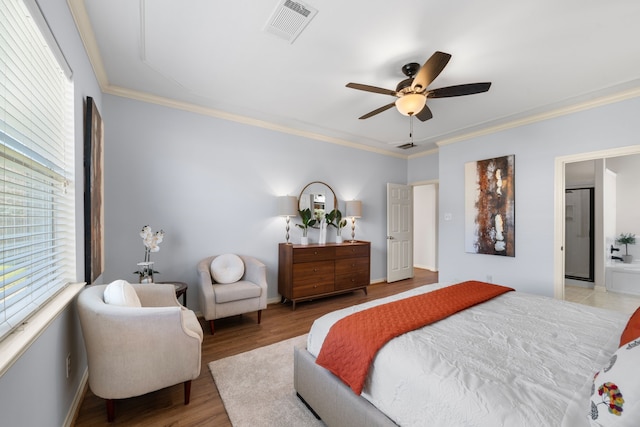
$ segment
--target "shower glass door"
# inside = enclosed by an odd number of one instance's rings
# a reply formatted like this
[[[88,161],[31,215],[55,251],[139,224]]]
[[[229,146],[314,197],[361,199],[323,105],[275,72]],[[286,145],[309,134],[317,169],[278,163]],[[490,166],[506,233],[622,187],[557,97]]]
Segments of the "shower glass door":
[[[578,280],[589,281],[594,281],[594,188],[589,188],[565,189],[565,277]]]

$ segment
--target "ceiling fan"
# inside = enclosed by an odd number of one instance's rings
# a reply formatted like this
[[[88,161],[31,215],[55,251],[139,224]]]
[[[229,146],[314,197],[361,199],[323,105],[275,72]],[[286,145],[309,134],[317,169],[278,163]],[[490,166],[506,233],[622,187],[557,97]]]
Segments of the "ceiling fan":
[[[408,78],[398,83],[395,90],[355,83],[348,83],[345,87],[397,97],[395,101],[374,110],[358,118],[366,119],[385,111],[395,106],[401,114],[408,116],[414,116],[423,122],[433,117],[430,109],[426,104],[427,98],[439,98],[469,95],[488,91],[491,86],[491,82],[464,84],[451,86],[428,90],[428,86],[442,72],[452,56],[447,53],[437,51],[421,66],[417,63],[410,63],[403,66],[402,71]]]

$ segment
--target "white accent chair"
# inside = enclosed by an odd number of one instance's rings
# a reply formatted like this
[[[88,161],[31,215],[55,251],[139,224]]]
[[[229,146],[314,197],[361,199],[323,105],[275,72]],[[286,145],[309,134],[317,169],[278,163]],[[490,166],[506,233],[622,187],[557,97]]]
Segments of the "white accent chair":
[[[260,325],[262,310],[267,308],[267,292],[266,265],[255,258],[249,256],[239,255],[244,264],[244,273],[238,282],[230,283],[218,283],[214,280],[211,270],[211,264],[219,255],[208,257],[200,261],[197,266],[199,279],[198,287],[200,310],[205,320],[209,321],[212,336],[214,332],[214,320],[250,312],[257,311],[257,323]]]
[[[141,395],[184,382],[184,405],[189,404],[191,381],[199,376],[201,368],[201,346],[203,339],[203,332],[195,313],[179,304],[176,298],[174,284],[131,284],[142,307],[105,304],[104,293],[107,285],[90,285],[78,295],[77,306],[88,359],[89,385],[94,395],[106,399],[107,415],[109,423],[115,419],[115,399],[122,399]]]

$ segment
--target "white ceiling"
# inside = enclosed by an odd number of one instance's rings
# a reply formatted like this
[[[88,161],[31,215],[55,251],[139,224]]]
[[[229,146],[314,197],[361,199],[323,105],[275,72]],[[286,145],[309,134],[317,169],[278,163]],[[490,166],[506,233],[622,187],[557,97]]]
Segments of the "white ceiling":
[[[433,0],[306,0],[300,2],[319,11],[293,43],[263,30],[280,0],[244,0],[226,1],[204,0],[68,0],[104,92],[162,103],[251,124],[372,150],[411,156],[457,140],[601,104],[640,95],[640,2],[636,0],[538,0],[534,1],[478,0],[439,1]],[[393,101],[393,97],[346,88],[345,83],[354,82],[392,89],[404,78],[400,67],[409,62],[423,63],[437,50],[452,54],[450,63],[428,88],[488,81],[493,84],[487,93],[451,98],[431,99],[427,102],[435,117],[425,122],[414,121],[414,148],[403,150],[394,147],[409,141],[409,119],[393,108],[368,119],[358,120],[359,116]]]

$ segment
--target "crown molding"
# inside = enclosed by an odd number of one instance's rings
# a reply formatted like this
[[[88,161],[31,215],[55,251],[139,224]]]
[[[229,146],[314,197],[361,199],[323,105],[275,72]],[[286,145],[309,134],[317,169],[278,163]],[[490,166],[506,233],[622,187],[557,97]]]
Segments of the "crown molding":
[[[587,101],[581,102],[542,113],[534,114],[494,126],[490,126],[482,129],[454,137],[441,139],[435,143],[439,147],[470,139],[495,133],[510,129],[556,118],[566,115],[606,105],[615,103],[640,96],[640,87],[636,87],[613,94],[601,96]]]
[[[86,9],[84,0],[66,0],[82,41],[99,84],[102,91],[108,86],[108,79],[98,46]]]
[[[270,130],[334,144],[394,157],[398,158],[407,159],[409,156],[399,153],[395,153],[357,143],[312,132],[279,125],[269,122],[227,112],[211,108],[199,106],[191,103],[179,101],[169,98],[159,96],[115,86],[108,85],[103,91],[104,93],[168,107],[207,116],[223,119]]]

